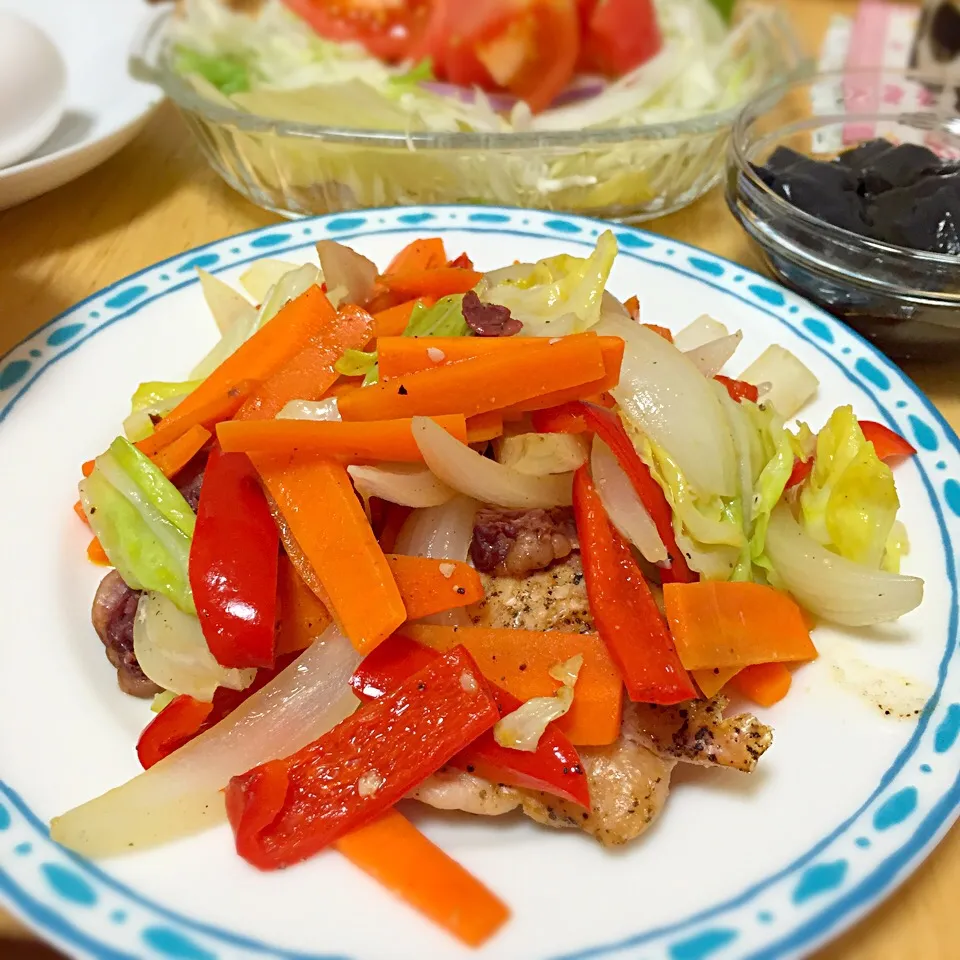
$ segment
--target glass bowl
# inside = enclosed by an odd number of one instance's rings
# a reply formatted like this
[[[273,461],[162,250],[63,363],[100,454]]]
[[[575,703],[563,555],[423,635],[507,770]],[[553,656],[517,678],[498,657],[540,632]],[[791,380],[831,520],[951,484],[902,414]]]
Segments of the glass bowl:
[[[226,100],[214,103],[173,70],[164,36],[169,10],[156,19],[134,51],[133,67],[140,76],[159,85],[177,105],[214,169],[234,188],[258,205],[290,218],[369,207],[414,204],[481,203],[549,209],[633,222],[669,213],[695,201],[721,178],[725,145],[742,102],[725,110],[673,123],[582,131],[494,133],[442,133],[341,129],[273,119],[237,109]],[[781,15],[773,11],[743,33],[742,44],[757,61],[754,91],[801,72],[805,67],[791,28]]]
[[[834,226],[791,205],[765,185],[752,166],[762,164],[781,145],[823,161],[873,137],[924,144],[944,158],[960,157],[960,88],[944,88],[943,79],[912,71],[872,71],[821,74],[807,81],[788,83],[759,96],[747,105],[735,125],[728,152],[726,195],[729,208],[754,242],[767,268],[779,281],[840,318],[889,355],[898,358],[945,359],[960,356],[960,257],[919,251],[873,240]]]

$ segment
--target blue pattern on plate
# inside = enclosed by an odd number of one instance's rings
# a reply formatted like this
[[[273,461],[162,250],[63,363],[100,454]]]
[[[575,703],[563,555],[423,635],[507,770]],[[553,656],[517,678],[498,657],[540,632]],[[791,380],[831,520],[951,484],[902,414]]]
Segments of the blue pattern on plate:
[[[725,267],[721,264],[715,261],[700,257],[696,257],[690,256],[688,261],[692,267],[700,272],[708,274],[715,277],[722,277],[725,271]]]
[[[621,226],[616,231],[622,255],[689,278],[759,309],[817,350],[850,381],[851,387],[874,402],[888,426],[906,435],[908,423],[921,449],[913,461],[940,529],[946,561],[946,581],[953,597],[947,640],[935,692],[909,740],[871,795],[839,826],[791,864],[725,901],[676,923],[644,931],[618,944],[601,944],[577,956],[599,956],[636,947],[630,957],[679,960],[732,960],[749,954],[751,960],[769,960],[803,949],[886,892],[955,816],[960,800],[960,776],[943,794],[940,771],[924,779],[922,792],[907,779],[918,749],[946,753],[960,736],[960,704],[939,702],[956,643],[958,618],[954,539],[960,531],[960,444],[938,413],[903,375],[843,324],[810,306],[800,320],[779,289],[721,258],[707,259],[701,251]],[[149,946],[155,956],[172,960],[242,960],[257,957],[334,960],[277,948],[176,914],[121,884],[98,867],[50,842],[44,825],[9,786],[0,782],[0,830],[19,842],[6,849],[22,851],[16,860],[0,850],[0,896],[36,925],[80,955],[101,960],[131,960]],[[273,253],[309,252],[311,243],[272,227],[233,237],[151,267],[91,297],[46,325],[0,360],[0,388],[11,392],[0,400],[1,422],[40,375],[100,331],[174,290],[198,282],[185,270],[183,282],[167,284],[160,279],[200,261],[232,268]],[[605,223],[539,212],[450,207],[437,209],[446,222],[435,230],[482,231],[481,224],[502,224],[504,233],[546,239],[565,233],[566,242],[587,247]],[[321,217],[307,222],[316,235],[406,234],[398,243],[419,234],[409,209],[373,211],[382,228],[369,215]],[[913,422],[929,430],[941,449],[935,462]],[[936,488],[927,474],[934,464],[953,475]],[[873,828],[891,839],[874,845],[865,832]],[[46,879],[46,896],[29,879],[38,873]],[[760,895],[778,911],[755,909]],[[892,411],[906,408],[909,397],[914,420]],[[81,318],[95,322],[64,335]],[[894,393],[885,406],[874,390]],[[912,819],[910,828],[899,833],[891,828]],[[678,247],[687,259],[670,257]],[[131,934],[139,938],[140,947],[131,947]],[[40,857],[25,857],[35,846]]]
[[[912,431],[918,445],[925,450],[932,451],[938,449],[939,441],[932,427],[923,420],[915,415],[910,414],[908,418]]]
[[[188,273],[198,269],[205,269],[218,263],[220,259],[220,254],[210,252],[195,256],[182,263],[177,269],[177,273]],[[169,279],[164,274],[160,279]]]
[[[46,341],[47,345],[53,347],[59,346],[67,342],[76,336],[85,328],[86,323],[78,322],[56,329],[49,334]],[[31,355],[35,352],[31,350]],[[37,350],[37,355],[40,355]]]

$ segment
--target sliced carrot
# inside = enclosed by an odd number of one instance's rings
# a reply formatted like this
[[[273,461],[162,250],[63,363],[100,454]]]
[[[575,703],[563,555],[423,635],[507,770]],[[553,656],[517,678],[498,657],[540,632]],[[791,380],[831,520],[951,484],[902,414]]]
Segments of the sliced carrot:
[[[731,686],[745,697],[762,707],[769,707],[783,699],[788,693],[792,683],[792,674],[783,663],[754,664],[743,669],[731,681]]]
[[[605,371],[603,376],[595,381],[563,389],[513,405],[510,412],[525,413],[540,409],[544,409],[603,393],[615,387],[619,382],[622,362],[625,346],[624,341],[616,337],[600,337]]]
[[[107,556],[98,538],[94,537],[90,542],[87,548],[87,555],[89,560],[94,563],[100,565],[111,565],[111,562]]]
[[[81,502],[79,500],[74,503],[73,507],[74,511],[81,520],[85,523],[89,525],[89,523],[84,510]]]
[[[393,552],[400,530],[411,512],[411,508],[395,504],[387,503],[386,508],[386,514],[382,527],[379,532],[378,539],[382,549],[387,553]]]
[[[433,306],[437,299],[433,297],[417,297],[385,309],[373,314],[374,323],[377,337],[398,336],[402,335],[408,324],[416,306],[419,302],[425,307]]]
[[[396,580],[409,620],[417,620],[433,614],[479,602],[484,596],[484,589],[478,573],[467,563],[391,554],[387,554],[387,560]]]
[[[342,855],[401,899],[470,947],[478,947],[491,937],[509,918],[509,911],[505,904],[464,868],[429,840],[398,812],[391,810],[379,819],[339,839],[334,845]]]
[[[587,333],[555,339],[533,348],[512,350],[507,354],[496,352],[412,373],[396,380],[378,382],[343,397],[338,404],[343,420],[382,420],[423,415],[462,413],[468,417],[509,406],[565,388],[599,380],[605,373],[602,351],[596,334]]]
[[[326,607],[303,580],[286,554],[282,553],[278,569],[276,656],[305,649],[321,634],[331,622],[331,617]]]
[[[340,377],[333,366],[347,349],[362,349],[374,337],[374,321],[361,307],[348,306],[337,312],[324,297],[322,302],[318,302],[318,316],[322,315],[322,329],[316,334],[269,378],[264,381],[245,402],[238,412],[237,420],[273,419],[291,399],[320,400]]]
[[[768,586],[746,582],[701,581],[693,583],[667,583],[663,588],[666,613],[681,662],[689,670],[737,667],[741,668],[760,663],[809,660],[818,656],[799,608],[789,595]]]
[[[387,289],[392,296],[407,299],[424,296],[431,296],[437,298],[466,292],[474,288],[484,275],[474,270],[456,267],[441,266],[436,268],[413,270],[400,273],[389,273],[380,277],[378,283]]]
[[[420,270],[425,270],[445,266],[447,262],[447,256],[442,238],[437,237],[414,240],[400,251],[389,264],[385,272],[387,274],[405,273]]]
[[[95,467],[95,460],[92,459],[87,461],[82,464],[82,475],[85,477],[89,477],[93,471]]]
[[[708,699],[713,697],[722,690],[731,679],[739,672],[740,668],[736,667],[717,668],[691,671],[691,676],[704,697]]]
[[[637,296],[633,295],[624,302],[624,306],[633,320],[639,321],[640,315],[640,304]]]
[[[406,619],[406,611],[388,562],[375,538],[343,465],[305,454],[276,458],[258,455],[250,457],[307,561],[316,573],[330,601],[335,618],[358,651],[367,653],[388,636]]]
[[[179,437],[157,452],[152,458],[154,463],[163,473],[168,478],[173,478],[197,454],[210,439],[212,435],[204,426],[196,424]]]
[[[503,435],[504,429],[504,417],[500,411],[490,411],[469,418],[466,422],[467,438],[467,443],[475,443],[486,442]]]
[[[205,404],[220,397],[241,380],[263,381],[268,379],[326,328],[332,308],[326,296],[317,286],[311,286],[305,293],[283,306],[277,315],[246,341],[214,370],[199,387],[181,401],[159,425],[158,433],[165,427],[192,413]]]
[[[282,419],[250,421],[227,421],[218,425],[217,435],[224,452],[258,452],[264,454],[298,454],[335,459],[347,463],[366,461],[390,461],[413,462],[423,459],[412,433],[412,419],[356,422],[321,421]],[[467,440],[466,419],[461,415],[446,415],[432,418],[445,430],[462,442]]]
[[[210,399],[173,419],[169,417],[161,421],[154,433],[134,445],[150,459],[166,446],[183,435],[194,426],[198,424],[209,429],[217,424],[234,416],[242,404],[257,385],[256,380],[241,380]]]
[[[441,652],[463,643],[485,676],[521,700],[552,695],[560,684],[549,675],[550,668],[578,654],[585,658],[575,688],[574,702],[569,712],[556,723],[576,745],[602,745],[611,743],[619,736],[622,705],[622,680],[604,644],[597,634],[577,634],[558,631],[540,632],[508,629],[414,625],[407,624],[398,633]]]
[[[667,328],[654,324],[642,324],[647,328],[656,333],[664,339],[673,344],[673,336],[671,331]]]

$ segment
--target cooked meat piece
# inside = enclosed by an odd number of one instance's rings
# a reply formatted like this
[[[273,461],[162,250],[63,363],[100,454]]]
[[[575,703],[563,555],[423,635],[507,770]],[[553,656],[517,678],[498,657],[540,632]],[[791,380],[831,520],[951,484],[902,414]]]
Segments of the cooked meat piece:
[[[635,705],[626,705],[620,739],[608,747],[581,748],[579,752],[588,781],[592,805],[590,811],[549,794],[504,787],[467,773],[446,769],[425,781],[411,796],[439,809],[456,809],[480,815],[495,816],[507,813],[519,806],[528,817],[549,826],[581,828],[607,846],[625,843],[641,834],[658,814],[667,797],[670,773],[676,761],[655,755],[639,739]]]
[[[504,510],[486,507],[477,512],[470,555],[477,571],[521,578],[534,571],[548,568],[555,561],[565,558],[578,547],[577,532],[572,512],[569,508],[539,509],[526,511]]]
[[[462,313],[465,321],[474,334],[483,337],[507,337],[516,335],[521,331],[523,324],[518,320],[512,317],[509,309],[501,305],[482,302],[475,291],[468,291],[464,296],[462,302]]]
[[[198,509],[201,488],[207,460],[209,455],[209,448],[205,447],[182,468],[176,475],[174,479],[176,486],[194,512]]]
[[[550,568],[520,579],[510,576],[493,576],[481,573],[485,594],[484,600],[467,609],[475,626],[538,630],[556,630],[578,633],[587,633],[593,631],[593,621],[590,614],[579,554],[575,553],[564,562],[553,564]]]
[[[92,612],[93,626],[104,645],[107,657],[117,671],[118,684],[124,692],[134,696],[146,698],[161,692],[161,688],[148,679],[137,662],[133,647],[133,630],[137,607],[141,592],[131,589],[123,580],[118,572],[113,570],[103,579],[95,595]]]
[[[772,729],[750,714],[742,714],[724,719],[722,713],[728,701],[722,696],[709,701],[692,701],[669,707],[636,704],[638,738],[651,750],[663,757],[705,766],[724,765],[745,772],[752,772],[759,758],[772,745]]]
[[[410,793],[409,797],[441,810],[458,810],[478,815],[497,816],[510,812],[520,806],[522,798],[519,790],[497,784],[465,772],[449,768],[443,768]]]
[[[634,839],[641,834],[658,815],[668,796],[670,774],[677,761],[656,755],[643,744],[638,726],[636,704],[626,704],[620,738],[608,747],[581,748],[579,752],[588,781],[591,799],[591,809],[589,813],[577,805],[544,793],[525,793],[522,807],[525,814],[543,824],[558,827],[579,827],[607,846],[619,845]]]

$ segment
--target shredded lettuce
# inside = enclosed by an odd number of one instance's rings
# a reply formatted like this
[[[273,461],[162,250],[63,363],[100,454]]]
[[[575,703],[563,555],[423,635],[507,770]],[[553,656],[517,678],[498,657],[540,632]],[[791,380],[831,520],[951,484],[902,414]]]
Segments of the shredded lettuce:
[[[206,55],[196,50],[179,45],[175,51],[174,68],[182,74],[199,74],[222,93],[229,96],[249,90],[251,85],[250,65],[237,55],[226,53],[218,55]]]
[[[153,381],[140,384],[131,399],[131,413],[123,422],[125,436],[132,444],[151,435],[154,431],[153,416],[163,417],[176,407],[180,401],[195,389],[203,381],[167,382]]]
[[[872,444],[866,441],[851,406],[836,409],[818,435],[813,469],[800,495],[801,519],[804,530],[816,541],[849,560],[876,568],[880,566],[896,518],[899,502],[892,473],[889,467],[878,458]]]
[[[80,483],[80,497],[91,528],[100,541],[107,556],[130,587],[161,592],[185,612],[195,612],[188,574],[189,551],[196,520],[194,513],[176,488],[151,461],[121,436],[96,460],[93,472]]]
[[[523,334],[533,336],[558,336],[585,331],[597,323],[600,317],[602,296],[618,249],[614,234],[608,229],[598,239],[593,253],[587,259],[564,254],[547,258],[528,266],[517,266],[488,274],[481,283],[478,291],[482,300],[506,306],[513,316],[523,323]]]

